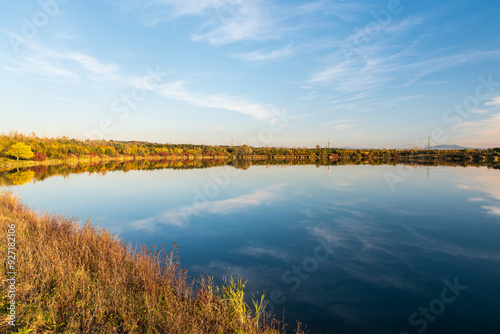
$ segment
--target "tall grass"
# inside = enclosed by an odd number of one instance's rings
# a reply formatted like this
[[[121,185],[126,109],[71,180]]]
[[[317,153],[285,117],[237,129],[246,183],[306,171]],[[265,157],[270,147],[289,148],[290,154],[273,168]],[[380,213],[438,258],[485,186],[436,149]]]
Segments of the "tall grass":
[[[210,278],[202,277],[195,281],[189,279],[179,263],[175,245],[173,251],[167,252],[164,246],[160,249],[143,247],[136,249],[125,243],[105,229],[93,226],[90,220],[80,228],[77,219],[46,213],[40,214],[28,208],[11,193],[0,193],[0,248],[5,259],[0,274],[2,281],[2,292],[7,290],[7,225],[16,224],[16,268],[18,272],[16,290],[16,330],[20,333],[246,333],[283,333],[284,329],[279,322],[264,314],[263,297],[253,299],[253,309],[244,300],[244,283],[231,277],[221,286],[216,286]],[[14,329],[7,324],[8,318],[1,314],[0,333],[8,332]],[[5,292],[0,297],[1,313],[5,312],[9,301]]]

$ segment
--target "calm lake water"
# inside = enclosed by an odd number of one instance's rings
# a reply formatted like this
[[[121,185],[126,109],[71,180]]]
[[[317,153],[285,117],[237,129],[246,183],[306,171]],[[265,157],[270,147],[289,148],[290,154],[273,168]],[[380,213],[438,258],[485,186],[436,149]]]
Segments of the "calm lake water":
[[[253,166],[245,171],[228,166],[205,169],[110,172],[105,175],[83,174],[50,177],[44,181],[9,187],[34,208],[78,216],[83,219],[88,215],[128,242],[155,245],[178,243],[181,265],[195,278],[205,271],[218,280],[230,272],[247,280],[248,293],[264,290],[276,315],[281,315],[284,308],[288,323],[304,322],[311,333],[500,333],[500,170],[483,168],[443,167],[414,167],[407,177],[398,177],[391,190],[385,177],[401,174],[397,166],[310,166]]]

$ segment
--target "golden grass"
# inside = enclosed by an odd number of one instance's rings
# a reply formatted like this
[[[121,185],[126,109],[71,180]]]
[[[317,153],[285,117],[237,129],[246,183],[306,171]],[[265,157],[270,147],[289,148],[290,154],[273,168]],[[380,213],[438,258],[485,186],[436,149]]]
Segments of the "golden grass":
[[[94,227],[90,221],[80,228],[77,219],[45,213],[39,214],[28,208],[10,193],[3,192],[0,196],[0,248],[4,257],[1,273],[2,284],[1,309],[5,312],[9,302],[7,295],[7,225],[16,224],[16,269],[18,273],[16,283],[16,320],[18,333],[236,333],[285,333],[281,325],[263,313],[262,299],[255,300],[253,310],[243,300],[243,282],[232,278],[222,287],[215,286],[210,278],[200,278],[195,282],[188,279],[184,270],[180,268],[175,249],[170,251],[143,248],[136,250],[106,230]],[[0,332],[13,331],[4,313],[1,317]]]

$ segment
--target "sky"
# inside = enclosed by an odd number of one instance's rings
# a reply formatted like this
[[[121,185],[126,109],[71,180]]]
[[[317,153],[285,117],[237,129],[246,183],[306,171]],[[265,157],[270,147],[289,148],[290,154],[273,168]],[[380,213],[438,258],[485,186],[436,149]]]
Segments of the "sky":
[[[106,0],[100,1],[42,0],[38,1],[3,1],[0,13],[0,133],[13,131],[50,137],[65,136],[78,139],[137,140],[162,143],[188,143],[199,144],[304,147],[325,146],[330,138],[332,147],[409,148],[426,146],[430,137],[431,145],[456,144],[471,147],[500,147],[500,2],[491,0],[440,1],[418,0],[353,1],[349,0]]]

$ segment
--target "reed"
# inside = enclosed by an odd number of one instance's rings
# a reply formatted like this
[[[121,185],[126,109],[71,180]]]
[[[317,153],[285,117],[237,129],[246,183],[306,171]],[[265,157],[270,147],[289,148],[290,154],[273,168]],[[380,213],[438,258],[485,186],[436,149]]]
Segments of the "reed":
[[[16,328],[11,327],[5,314],[1,315],[0,332],[37,333],[246,333],[285,333],[282,323],[264,313],[264,296],[253,299],[253,309],[244,302],[244,284],[240,279],[228,278],[223,286],[216,286],[210,277],[201,277],[195,280],[189,278],[179,264],[175,243],[169,252],[163,244],[161,248],[133,247],[99,226],[95,227],[90,219],[81,227],[78,219],[47,213],[38,213],[30,209],[11,193],[3,192],[0,196],[0,244],[1,254],[7,254],[7,225],[16,224],[16,268],[18,273],[16,283]],[[6,257],[0,272],[3,292],[7,289],[6,275],[8,271]],[[2,293],[0,300],[1,309],[5,312],[9,301],[6,293]],[[303,333],[298,328],[295,333]]]

